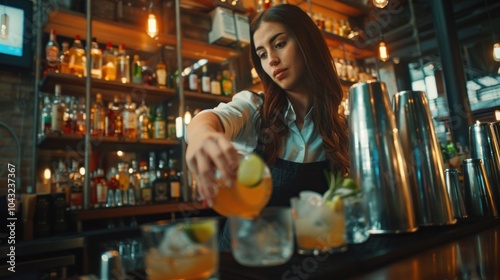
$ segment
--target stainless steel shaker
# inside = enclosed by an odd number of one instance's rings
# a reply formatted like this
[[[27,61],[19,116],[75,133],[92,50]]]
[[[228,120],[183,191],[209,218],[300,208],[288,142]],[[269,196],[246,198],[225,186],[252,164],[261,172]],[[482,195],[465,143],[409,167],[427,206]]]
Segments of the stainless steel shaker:
[[[464,179],[464,200],[468,214],[472,217],[494,217],[498,216],[497,205],[493,197],[487,175],[481,158],[475,158],[463,159],[462,168]]]
[[[120,253],[116,250],[111,250],[104,252],[101,256],[100,279],[103,280],[120,280],[125,279],[125,275],[122,263]]]
[[[459,177],[459,171],[456,169],[445,169],[444,173],[445,175],[445,183],[447,188],[455,218],[467,218],[467,212],[464,200],[464,191],[461,183]]]
[[[453,210],[445,183],[443,158],[430,112],[428,101],[425,92],[421,91],[401,91],[394,95],[393,100],[393,108],[400,139],[402,147],[405,152],[405,156],[408,169],[408,178],[412,185],[412,196],[415,209],[416,218],[419,225],[437,225],[452,224],[457,221],[453,216]]]
[[[492,196],[496,203],[496,205],[500,207],[500,145],[497,141],[494,129],[489,123],[482,123],[478,122],[469,126],[469,134],[470,152],[471,158],[478,158],[482,159],[487,177],[491,187]]]
[[[373,234],[386,233],[412,232],[418,229],[415,218],[410,186],[407,176],[406,162],[402,151],[394,116],[392,112],[386,87],[383,82],[373,81],[356,83],[349,90],[349,132],[351,167],[351,176],[361,187],[366,199],[370,222],[369,232]]]

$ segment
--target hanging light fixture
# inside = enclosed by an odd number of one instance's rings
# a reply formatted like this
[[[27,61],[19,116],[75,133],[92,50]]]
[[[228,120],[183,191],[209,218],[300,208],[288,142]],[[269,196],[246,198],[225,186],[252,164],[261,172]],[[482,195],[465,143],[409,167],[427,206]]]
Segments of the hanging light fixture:
[[[4,8],[4,13],[2,14],[0,22],[1,22],[0,31],[0,37],[5,40],[8,38],[9,20],[9,16],[7,15],[5,5]]]
[[[156,17],[154,13],[153,1],[151,1],[149,7],[148,12],[147,29],[147,33],[151,38],[155,38],[158,34],[158,26]]]
[[[388,2],[388,0],[373,0],[373,5],[376,7],[381,9],[387,6]]]
[[[379,59],[384,62],[385,62],[389,59],[389,55],[387,46],[382,36],[381,37],[378,48]]]
[[[494,46],[493,44],[493,59],[496,61],[500,61],[500,42],[497,42],[497,40],[496,35],[494,31],[489,9],[487,0],[485,0],[488,16],[490,27],[490,28],[492,32]]]

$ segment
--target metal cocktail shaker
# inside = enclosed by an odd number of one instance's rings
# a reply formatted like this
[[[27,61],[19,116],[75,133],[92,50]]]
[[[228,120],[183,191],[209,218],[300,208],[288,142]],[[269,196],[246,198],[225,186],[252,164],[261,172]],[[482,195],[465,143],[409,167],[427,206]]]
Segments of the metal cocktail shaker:
[[[118,251],[114,250],[110,250],[105,252],[101,255],[100,280],[118,280],[125,279],[125,275],[122,263],[121,257]]]
[[[448,193],[453,210],[455,218],[465,218],[468,216],[464,200],[464,193],[459,177],[459,171],[456,169],[446,169],[444,172],[445,176],[445,180],[446,186],[448,190]]]
[[[393,96],[393,108],[401,142],[402,147],[405,152],[406,161],[408,169],[408,178],[412,185],[412,196],[415,209],[415,216],[419,225],[435,225],[452,224],[456,222],[453,216],[453,210],[445,183],[443,158],[433,123],[427,98],[425,92],[419,91],[402,91]]]
[[[478,158],[471,158],[463,160],[462,169],[464,177],[464,199],[468,214],[472,217],[494,217],[498,216],[497,206],[492,195],[491,189],[482,160]]]
[[[407,176],[406,163],[402,151],[393,113],[390,104],[385,84],[382,82],[370,81],[355,84],[349,90],[349,130],[351,166],[351,176],[361,187],[365,195],[370,221],[370,233],[389,233],[412,232],[417,230],[410,186]]]
[[[478,158],[482,159],[487,177],[491,187],[491,192],[497,206],[500,207],[500,145],[497,141],[494,129],[489,123],[481,123],[477,122],[469,127],[469,134],[470,152],[472,158]]]

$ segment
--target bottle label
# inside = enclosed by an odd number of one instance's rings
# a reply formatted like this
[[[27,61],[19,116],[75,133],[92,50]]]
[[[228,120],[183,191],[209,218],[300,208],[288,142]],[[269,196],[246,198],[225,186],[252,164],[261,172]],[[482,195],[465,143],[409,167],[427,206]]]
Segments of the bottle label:
[[[52,108],[52,114],[51,127],[53,131],[62,131],[64,127],[64,113],[65,109],[64,106],[58,105],[53,105]]]
[[[50,46],[46,48],[46,59],[48,64],[52,66],[54,66],[58,61],[59,49],[55,46]]]
[[[141,191],[141,197],[143,202],[147,203],[152,201],[152,192],[151,188],[147,187],[149,188],[142,188]]]
[[[167,182],[157,182],[154,186],[154,200],[157,201],[165,201],[168,199],[167,194]]]
[[[159,139],[166,138],[166,125],[164,121],[156,121],[155,124],[155,138]]]
[[[197,91],[198,85],[198,78],[196,74],[190,74],[189,77],[189,89],[192,91]]]
[[[180,189],[181,187],[180,182],[176,181],[172,181],[171,183],[170,181],[170,185],[171,197],[174,198],[178,198],[182,195],[180,193]]]
[[[202,91],[206,93],[209,93],[211,91],[210,78],[207,76],[203,76],[202,79],[202,84],[201,82],[202,87]]]
[[[158,69],[156,72],[157,76],[157,81],[159,86],[160,85],[165,86],[166,84],[167,73],[165,69]]]

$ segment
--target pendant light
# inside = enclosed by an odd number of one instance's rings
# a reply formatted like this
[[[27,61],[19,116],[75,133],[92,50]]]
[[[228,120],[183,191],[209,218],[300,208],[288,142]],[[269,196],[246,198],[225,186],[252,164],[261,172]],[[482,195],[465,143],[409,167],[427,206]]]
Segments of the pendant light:
[[[151,1],[149,7],[148,12],[147,29],[147,33],[151,38],[155,38],[158,34],[158,26],[156,17],[154,13],[154,10],[153,1]]]
[[[376,7],[381,9],[387,6],[388,2],[388,0],[373,0],[373,5]]]
[[[491,32],[492,30],[493,42],[494,42],[493,49],[493,59],[500,62],[500,42],[497,42],[496,35],[494,31],[492,22],[490,14],[487,0],[485,0],[486,4],[486,8],[488,12],[488,16]]]
[[[379,58],[381,61],[385,62],[389,59],[389,55],[387,46],[385,42],[384,41],[383,36],[381,36],[378,48],[378,52]]]
[[[1,22],[0,31],[0,37],[5,40],[8,38],[9,20],[9,16],[7,15],[5,5],[4,8],[4,13],[2,14],[0,22]]]

